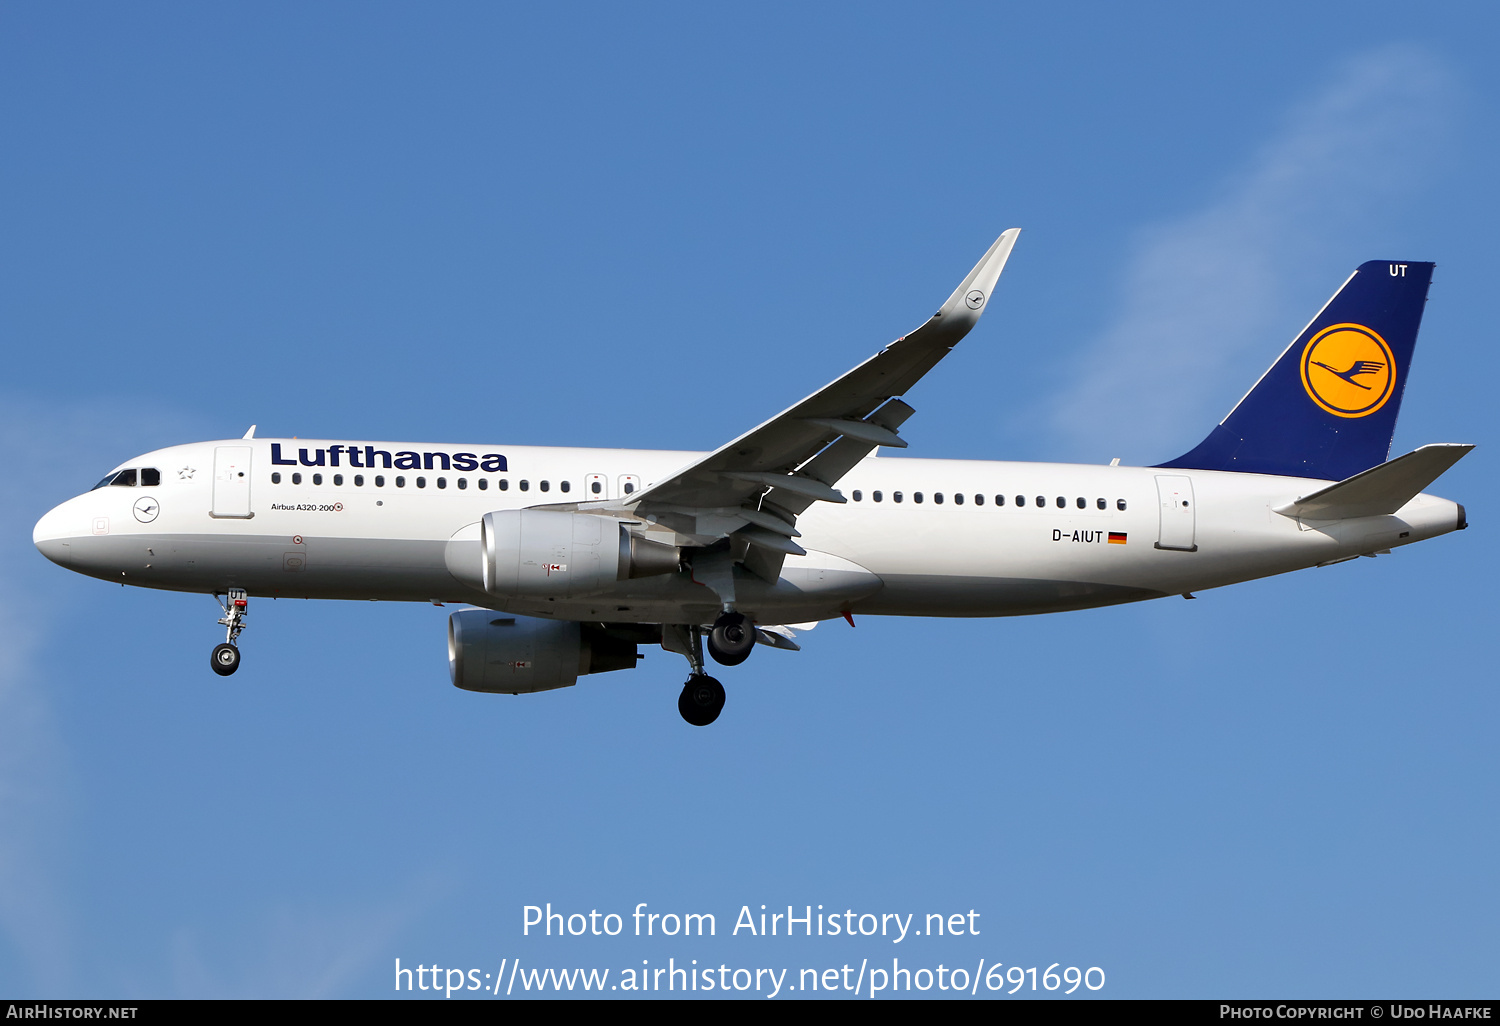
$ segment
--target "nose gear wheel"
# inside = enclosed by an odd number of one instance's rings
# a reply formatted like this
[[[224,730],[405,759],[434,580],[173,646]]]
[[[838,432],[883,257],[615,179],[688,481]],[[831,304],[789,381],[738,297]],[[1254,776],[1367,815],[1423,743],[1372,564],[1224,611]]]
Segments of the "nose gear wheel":
[[[245,590],[234,588],[227,591],[227,601],[219,600],[225,615],[217,622],[226,628],[226,641],[216,646],[211,655],[211,666],[214,672],[222,676],[229,676],[237,670],[240,664],[240,654],[236,644],[239,635],[244,630],[248,604],[248,595]]]
[[[236,646],[226,643],[222,643],[215,647],[211,655],[211,666],[214,672],[222,676],[229,676],[237,670],[240,662],[240,655]]]

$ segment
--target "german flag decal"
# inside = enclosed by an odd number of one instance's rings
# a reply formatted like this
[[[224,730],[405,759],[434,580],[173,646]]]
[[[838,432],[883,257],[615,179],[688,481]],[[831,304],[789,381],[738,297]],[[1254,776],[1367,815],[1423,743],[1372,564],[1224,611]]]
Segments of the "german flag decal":
[[[1108,536],[1108,543],[1113,544],[1127,544],[1127,534],[1123,532],[1110,532]]]

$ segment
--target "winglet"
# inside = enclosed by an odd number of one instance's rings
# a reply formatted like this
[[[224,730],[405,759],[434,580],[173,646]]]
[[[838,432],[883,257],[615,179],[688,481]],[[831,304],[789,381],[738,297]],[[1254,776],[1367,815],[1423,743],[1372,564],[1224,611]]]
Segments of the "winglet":
[[[1004,231],[932,318],[945,322],[945,327],[951,328],[954,321],[958,321],[965,333],[978,321],[1015,244],[1021,229],[1013,228]]]

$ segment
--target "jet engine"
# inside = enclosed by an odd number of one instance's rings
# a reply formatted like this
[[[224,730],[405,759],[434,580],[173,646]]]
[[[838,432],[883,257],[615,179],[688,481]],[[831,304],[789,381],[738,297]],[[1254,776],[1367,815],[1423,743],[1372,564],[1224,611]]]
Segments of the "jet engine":
[[[495,511],[485,515],[480,526],[480,551],[483,589],[501,598],[572,598],[611,589],[618,581],[675,572],[681,557],[678,548],[646,538],[630,530],[627,524],[611,517],[559,511],[523,509]]]
[[[500,614],[484,609],[463,609],[451,615],[449,623],[449,655],[451,680],[456,687],[473,691],[520,694],[573,686],[581,675],[635,667],[638,657],[637,640],[618,636],[606,626]]]

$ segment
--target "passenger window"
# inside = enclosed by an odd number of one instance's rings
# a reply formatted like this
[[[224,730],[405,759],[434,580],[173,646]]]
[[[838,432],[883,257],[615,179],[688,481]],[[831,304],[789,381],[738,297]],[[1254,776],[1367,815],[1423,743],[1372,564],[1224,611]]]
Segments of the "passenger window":
[[[1078,509],[1087,509],[1087,500],[1083,497],[1078,497],[1076,500],[1076,505]]]
[[[590,490],[594,495],[598,495],[602,493],[602,483],[596,480],[591,482],[590,486]]]
[[[1046,497],[1038,495],[1035,500],[1035,503],[1038,508],[1045,508],[1046,504]]]
[[[1125,511],[1127,507],[1126,502],[1127,501],[1122,498],[1118,499],[1116,504],[1119,511]]]
[[[436,484],[439,489],[446,489],[447,485],[446,478],[440,477],[436,479]]]
[[[137,482],[137,470],[133,468],[119,472],[110,483],[115,486],[135,486]]]
[[[1026,503],[1025,495],[1017,495],[1015,498],[1015,505],[1018,507],[1024,507]]]
[[[872,500],[878,503],[883,501],[883,493],[877,489],[876,491],[872,492]]]
[[[560,490],[565,493],[570,493],[571,485],[570,481],[565,480],[560,483]]]
[[[635,490],[636,486],[633,482],[625,482],[623,490],[626,495],[632,494]]]
[[[338,474],[333,476],[333,482],[334,486],[343,486],[343,475]]]
[[[922,492],[915,492],[913,495],[913,501],[916,503],[922,503],[924,500],[924,496]]]
[[[364,483],[364,479],[363,475],[354,475],[353,482],[356,487],[363,487]]]
[[[955,493],[954,497],[954,503],[959,505],[963,504],[964,500],[964,496],[960,493]]]
[[[322,473],[314,473],[312,476],[312,484],[319,487],[322,483]]]
[[[508,490],[509,486],[508,479],[500,479],[498,483],[498,487],[501,491]]]
[[[858,502],[862,501],[863,496],[861,490],[853,490],[852,495],[853,501]]]
[[[374,483],[376,487],[385,487],[385,479],[383,475],[377,475],[374,479]]]
[[[421,488],[426,488],[426,479],[422,476],[418,476],[415,480],[416,487]]]
[[[143,468],[140,473],[141,485],[149,487],[156,487],[160,485],[160,471],[156,468]]]
[[[542,480],[540,483],[540,491],[545,492],[550,491],[550,482],[547,480]]]
[[[529,490],[529,481],[523,478],[519,483],[519,489],[524,492]]]
[[[1065,496],[1056,496],[1056,506],[1061,509],[1065,509],[1067,506],[1067,502]]]
[[[944,501],[944,497],[943,493],[934,493],[933,500],[935,504],[942,504]]]
[[[1101,497],[1096,500],[1096,505],[1099,510],[1107,510],[1108,507],[1107,500]]]
[[[995,505],[1002,507],[1005,505],[1006,497],[1002,494],[997,494],[995,497]]]
[[[468,482],[466,478],[459,478],[456,483],[458,488],[461,490],[465,490],[468,486]]]
[[[984,495],[975,493],[974,498],[974,504],[982,506],[984,503]]]
[[[404,488],[406,484],[406,480],[404,476],[396,476],[394,480],[395,486],[399,488]]]
[[[903,500],[903,493],[899,491],[893,492],[893,501],[900,504]]]
[[[299,471],[292,474],[292,484],[299,485],[302,483],[302,475]]]
[[[482,478],[477,480],[477,486],[479,490],[486,490],[488,486],[488,480]]]
[[[273,472],[271,476],[271,482],[274,484],[281,484],[281,472]]]

